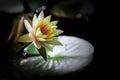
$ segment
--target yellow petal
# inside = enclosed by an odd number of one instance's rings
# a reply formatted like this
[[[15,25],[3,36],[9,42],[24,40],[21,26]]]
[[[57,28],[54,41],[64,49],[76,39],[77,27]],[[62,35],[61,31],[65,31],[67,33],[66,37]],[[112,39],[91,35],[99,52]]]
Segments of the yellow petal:
[[[51,38],[47,38],[46,41],[50,41],[54,39]]]
[[[48,36],[50,37],[54,37],[62,33],[63,33],[63,31],[59,29],[58,29],[50,35]]]
[[[37,35],[37,38],[44,38],[44,39],[48,38],[47,35]]]
[[[51,26],[51,28],[55,28],[55,29],[59,26]]]
[[[48,44],[57,45],[62,45],[62,43],[60,41],[56,40],[50,40],[52,41],[47,41]]]
[[[37,38],[38,41],[42,41],[42,42],[47,40],[43,38]]]
[[[38,16],[38,21],[45,19],[44,18],[44,12],[42,10]]]
[[[55,25],[59,22],[57,21],[52,21],[51,24],[53,25]]]
[[[50,15],[48,16],[43,20],[47,23],[50,22],[51,18],[51,15]]]
[[[29,36],[29,34],[24,34],[26,35],[21,36],[16,40],[19,42],[32,42],[32,40]]]
[[[38,30],[37,28],[36,32],[36,36],[40,36],[42,33],[39,28]]]
[[[54,35],[55,36],[59,35],[59,34],[63,33],[63,31],[59,29],[57,29]]]

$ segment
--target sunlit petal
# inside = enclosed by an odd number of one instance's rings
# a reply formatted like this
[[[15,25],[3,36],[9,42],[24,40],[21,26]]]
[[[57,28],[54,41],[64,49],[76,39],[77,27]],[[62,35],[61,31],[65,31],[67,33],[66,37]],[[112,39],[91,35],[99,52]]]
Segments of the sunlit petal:
[[[34,14],[32,23],[33,29],[35,27],[38,21],[37,19],[37,15],[35,14]]]
[[[39,28],[36,32],[36,36],[40,36],[42,33]]]
[[[58,22],[59,21],[52,21],[51,24],[56,25]]]
[[[59,29],[57,29],[54,33],[49,36],[50,37],[58,36],[59,34],[63,33],[63,31]]]
[[[44,13],[45,12],[41,11],[38,17],[38,21],[45,19],[44,18]]]
[[[45,35],[39,35],[36,37],[41,38],[47,38],[47,36]]]
[[[56,36],[62,33],[63,33],[63,31],[59,29],[60,30],[56,30],[56,32],[54,36]]]
[[[29,33],[34,34],[31,26],[27,20],[24,20],[24,23],[26,28]]]
[[[44,20],[47,24],[48,21],[49,23],[51,19],[51,15],[47,16]]]
[[[55,28],[55,29],[59,26],[51,26],[51,28]]]
[[[42,38],[37,38],[38,41],[46,41],[46,39]]]
[[[52,41],[47,41],[48,44],[57,45],[62,45],[62,43],[60,41],[56,40],[50,40]]]

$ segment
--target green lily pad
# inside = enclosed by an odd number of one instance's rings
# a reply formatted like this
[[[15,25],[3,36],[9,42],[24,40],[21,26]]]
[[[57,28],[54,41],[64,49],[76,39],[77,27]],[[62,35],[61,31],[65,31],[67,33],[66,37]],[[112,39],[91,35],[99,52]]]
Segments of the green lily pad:
[[[25,53],[32,55],[40,55],[40,54],[37,49],[32,42],[31,44],[27,46],[24,50]]]
[[[92,3],[87,0],[63,0],[61,1],[54,6],[51,10],[51,13],[56,16],[60,17],[71,18],[79,18],[88,16],[92,14],[94,10],[94,8],[92,4]]]
[[[46,5],[46,4],[45,0],[26,0],[26,1],[28,4],[31,10],[35,10],[40,8],[44,10],[44,9],[47,7],[42,5]]]
[[[29,8],[33,11],[39,8],[44,5],[45,5],[45,1],[44,0],[0,0],[0,11],[10,13],[19,13],[24,11],[24,1],[26,2]]]
[[[0,11],[11,13],[23,12],[24,8],[22,1],[23,0],[0,0]]]
[[[80,70],[84,67],[86,66],[92,61],[94,49],[92,45],[87,41],[83,39],[71,36],[59,36],[59,41],[64,45],[62,46],[55,46],[53,50],[53,52],[49,52],[47,53],[48,55],[48,60],[44,60],[41,56],[36,56],[23,59],[19,62],[21,63],[17,65],[17,69],[21,72],[21,74],[28,78],[33,78],[36,74],[36,76],[53,75],[61,75],[66,74],[71,72],[75,72]]]

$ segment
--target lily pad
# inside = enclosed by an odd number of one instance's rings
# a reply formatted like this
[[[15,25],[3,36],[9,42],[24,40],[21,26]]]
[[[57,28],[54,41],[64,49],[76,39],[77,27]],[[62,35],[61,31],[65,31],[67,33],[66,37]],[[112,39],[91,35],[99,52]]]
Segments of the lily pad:
[[[31,10],[35,10],[38,9],[36,10],[42,9],[42,10],[46,9],[46,5],[45,7],[46,3],[46,1],[44,0],[26,0],[26,1],[28,4]],[[43,5],[44,5],[44,6],[43,7]]]
[[[88,16],[92,14],[94,10],[94,7],[92,3],[87,0],[63,0],[61,1],[54,6],[51,10],[51,13],[56,16],[60,17],[71,18],[79,18]]]
[[[0,11],[10,13],[19,13],[24,11],[24,1],[25,1],[31,10],[35,10],[39,8],[44,5],[45,5],[46,2],[43,0],[0,0]]]
[[[24,8],[22,1],[23,0],[0,0],[0,11],[11,13],[23,12]]]
[[[23,59],[19,62],[21,63],[17,65],[18,70],[22,73],[21,74],[28,78],[33,78],[36,74],[36,76],[53,75],[61,75],[66,74],[72,72],[80,71],[82,68],[86,66],[92,61],[94,49],[92,45],[87,41],[83,39],[77,37],[69,36],[59,36],[59,41],[64,45],[62,46],[56,46],[54,47],[53,52],[49,52],[47,53],[48,55],[48,60],[46,61],[40,56],[36,56]]]
[[[26,54],[36,55],[40,55],[40,54],[37,49],[37,47],[36,49],[33,43],[32,42],[29,46],[24,49],[24,52],[28,53]]]

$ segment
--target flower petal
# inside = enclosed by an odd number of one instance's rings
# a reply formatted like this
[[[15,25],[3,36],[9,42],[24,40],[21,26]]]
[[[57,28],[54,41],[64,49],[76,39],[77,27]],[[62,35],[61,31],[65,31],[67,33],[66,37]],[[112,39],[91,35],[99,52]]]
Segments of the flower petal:
[[[63,33],[63,31],[59,29],[57,29],[54,33],[49,36],[50,37],[54,37],[62,33]]]
[[[57,21],[52,21],[51,24],[53,25],[55,25],[59,22]]]
[[[24,20],[24,23],[26,28],[29,33],[34,34],[31,26],[27,20]]]
[[[43,20],[47,23],[50,22],[51,18],[51,15],[50,15],[48,16]]]
[[[35,36],[40,36],[42,33],[40,29],[37,29],[35,34],[37,35]]]
[[[37,41],[33,41],[34,44],[36,48],[40,49],[41,48],[41,44]]]
[[[42,42],[47,40],[43,38],[37,38],[38,41],[42,41]]]
[[[41,11],[38,17],[38,21],[45,19],[44,18],[44,13],[45,12]]]
[[[37,19],[37,15],[35,14],[33,17],[32,25],[34,29],[34,27],[35,27],[38,21]]]
[[[51,26],[51,28],[55,28],[55,29],[59,26]]]
[[[57,29],[54,35],[55,36],[59,35],[59,34],[63,33],[63,31],[59,29]]]
[[[40,35],[36,37],[40,38],[47,38],[47,36],[45,35]]]
[[[29,37],[29,34],[24,34],[26,35],[21,36],[16,40],[19,42],[32,42],[32,38]]]
[[[57,40],[53,40],[51,41],[47,41],[48,44],[57,45],[61,45],[63,44],[59,41]]]
[[[53,51],[53,47],[49,44],[45,43],[40,44],[47,49],[51,51]]]

